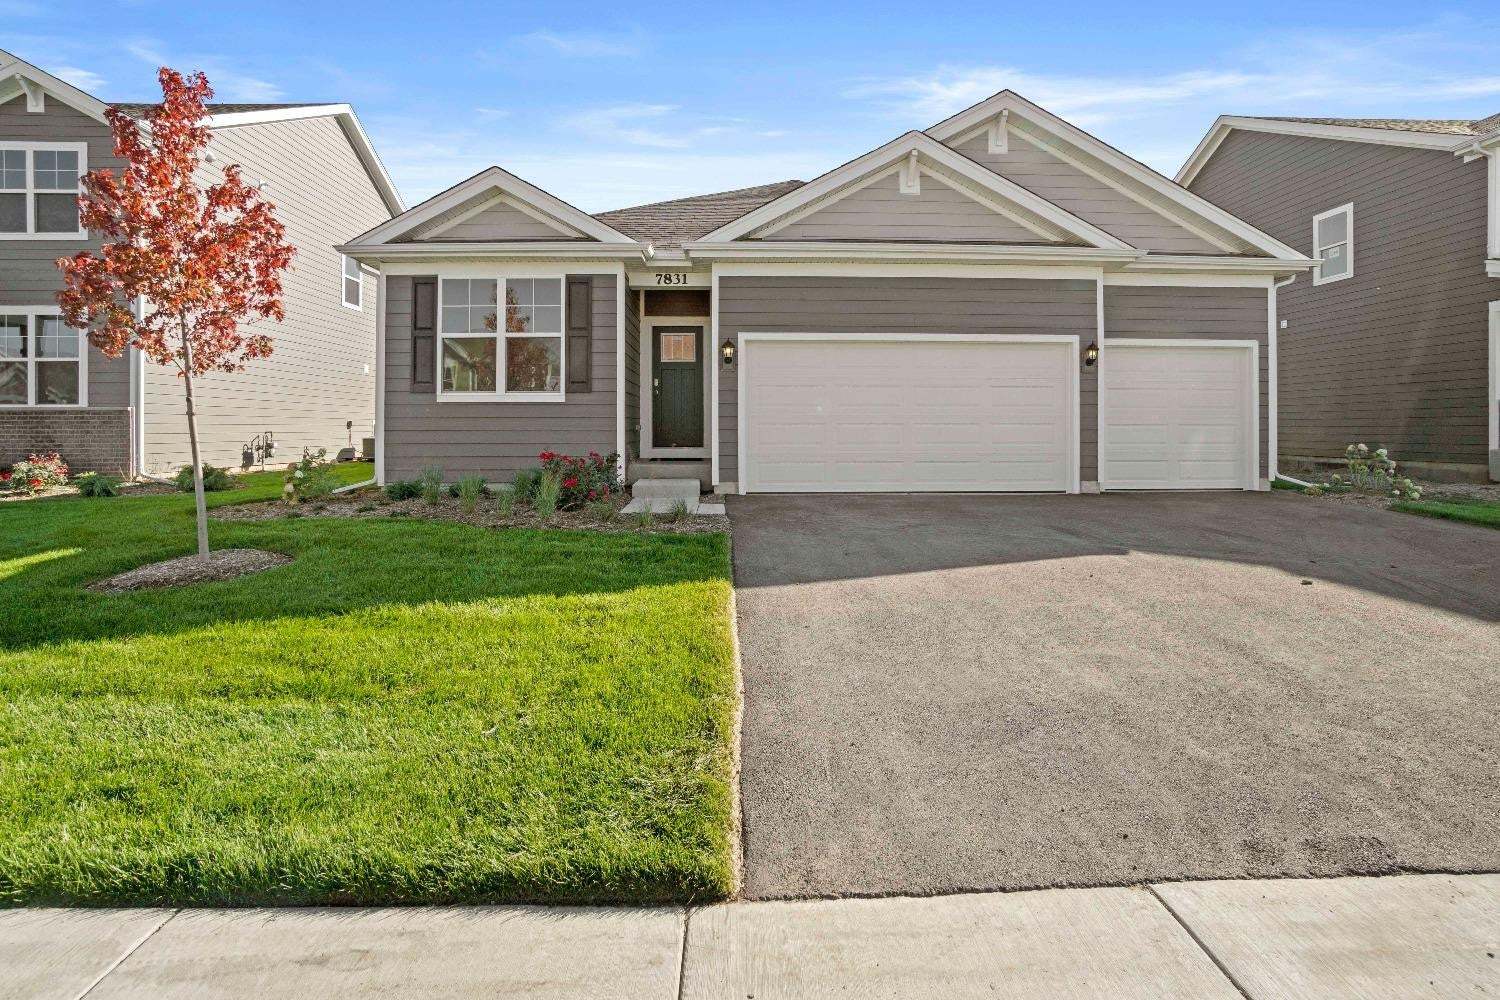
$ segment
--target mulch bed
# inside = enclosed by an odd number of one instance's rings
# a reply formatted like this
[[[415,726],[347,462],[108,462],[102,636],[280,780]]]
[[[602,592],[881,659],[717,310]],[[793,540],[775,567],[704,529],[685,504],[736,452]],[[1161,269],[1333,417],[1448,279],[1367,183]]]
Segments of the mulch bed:
[[[1413,477],[1413,482],[1421,488],[1421,502],[1442,502],[1465,503],[1483,502],[1500,504],[1500,483],[1490,484],[1456,482],[1431,482]],[[1356,491],[1327,488],[1320,498],[1351,505],[1382,509],[1388,508],[1396,498],[1387,494],[1364,493]],[[1329,473],[1295,474],[1297,479],[1329,488]]]
[[[260,502],[222,506],[210,512],[212,518],[231,521],[260,521],[298,517],[405,518],[459,522],[481,527],[583,530],[612,533],[685,534],[729,532],[729,519],[721,515],[693,515],[677,521],[667,514],[654,515],[648,525],[635,515],[619,514],[618,510],[629,500],[620,496],[615,504],[616,516],[608,521],[599,520],[587,510],[559,511],[545,522],[528,507],[516,506],[508,517],[500,514],[496,497],[482,497],[472,513],[465,513],[459,501],[444,494],[434,506],[421,499],[390,501],[379,488],[367,488],[319,501],[314,501],[290,507],[279,501]]]
[[[87,589],[96,593],[115,594],[138,590],[169,587],[218,580],[227,580],[271,569],[292,562],[291,557],[278,553],[255,549],[223,549],[212,551],[205,558],[194,555],[171,559],[146,565],[91,584]]]

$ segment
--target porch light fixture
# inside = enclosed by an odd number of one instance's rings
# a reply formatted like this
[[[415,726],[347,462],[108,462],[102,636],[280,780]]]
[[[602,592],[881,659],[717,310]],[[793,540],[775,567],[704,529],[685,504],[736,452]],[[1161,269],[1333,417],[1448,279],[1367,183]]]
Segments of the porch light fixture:
[[[721,345],[720,350],[724,365],[727,367],[733,366],[736,353],[736,345],[730,339],[726,339]]]
[[[1097,342],[1093,342],[1085,349],[1084,356],[1084,361],[1085,367],[1093,367],[1099,359],[1099,349]]]

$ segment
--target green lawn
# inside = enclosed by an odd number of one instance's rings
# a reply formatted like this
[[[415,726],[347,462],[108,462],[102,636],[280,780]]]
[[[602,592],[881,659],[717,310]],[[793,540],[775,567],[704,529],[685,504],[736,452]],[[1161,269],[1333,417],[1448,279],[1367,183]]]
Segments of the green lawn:
[[[1391,505],[1393,510],[1431,517],[1459,521],[1494,528],[1500,528],[1500,504],[1480,502],[1417,501],[1419,502],[1398,502]]]
[[[499,531],[408,519],[212,522],[213,545],[263,547],[295,556],[291,565],[234,581],[117,596],[90,595],[82,585],[143,563],[192,551],[190,495],[0,504],[0,846],[0,902],[93,904],[422,903],[469,901],[664,901],[722,897],[731,887],[732,672],[728,543],[723,536]],[[209,497],[213,505],[276,495],[281,474],[248,477],[249,488]]]

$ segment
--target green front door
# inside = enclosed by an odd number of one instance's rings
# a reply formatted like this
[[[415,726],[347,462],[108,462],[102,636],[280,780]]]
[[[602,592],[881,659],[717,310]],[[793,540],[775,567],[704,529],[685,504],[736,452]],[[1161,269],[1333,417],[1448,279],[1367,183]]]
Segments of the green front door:
[[[655,327],[652,339],[652,445],[657,448],[700,448],[704,446],[703,377],[703,328],[699,326]]]

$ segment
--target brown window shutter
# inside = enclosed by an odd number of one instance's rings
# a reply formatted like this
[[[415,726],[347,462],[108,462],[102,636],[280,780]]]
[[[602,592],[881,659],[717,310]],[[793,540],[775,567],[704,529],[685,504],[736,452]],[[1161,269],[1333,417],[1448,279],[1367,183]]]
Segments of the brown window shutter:
[[[437,315],[437,277],[418,277],[413,279],[411,391],[423,393],[435,393],[435,344]]]
[[[592,280],[586,276],[568,278],[566,287],[567,382],[567,392],[589,392],[592,388],[591,346],[592,342]]]

